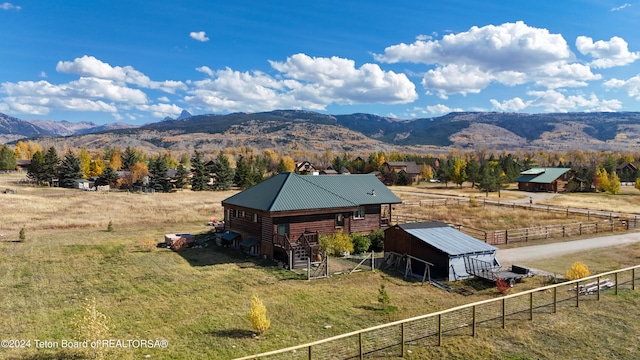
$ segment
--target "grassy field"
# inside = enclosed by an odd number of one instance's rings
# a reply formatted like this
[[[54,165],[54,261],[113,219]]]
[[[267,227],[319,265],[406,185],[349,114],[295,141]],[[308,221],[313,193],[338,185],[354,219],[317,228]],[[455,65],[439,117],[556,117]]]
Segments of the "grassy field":
[[[0,339],[32,340],[30,349],[0,349],[0,358],[19,359],[84,358],[85,352],[69,349],[35,349],[34,339],[50,341],[79,340],[72,322],[83,311],[83,299],[95,297],[99,310],[110,318],[110,339],[159,339],[169,341],[165,349],[110,349],[107,358],[134,359],[146,357],[165,359],[227,359],[317,340],[346,332],[497,296],[494,288],[476,289],[471,296],[448,293],[420,283],[403,281],[397,274],[364,272],[309,282],[271,264],[244,257],[234,250],[213,247],[175,252],[163,248],[148,252],[141,247],[142,240],[162,241],[163,234],[171,232],[206,233],[210,228],[205,225],[211,216],[222,217],[220,201],[234,192],[189,192],[150,195],[123,193],[103,194],[68,190],[23,187],[15,184],[16,177],[1,175],[0,180],[0,301],[3,313],[0,319]],[[640,350],[624,333],[639,333],[640,293],[623,292],[620,297],[606,296],[603,302],[513,325],[507,330],[482,330],[478,337],[447,338],[443,348],[414,348],[410,358],[511,359],[575,358],[576,354],[588,354],[588,358],[605,359],[636,353]],[[575,259],[583,261],[596,273],[639,263],[640,245],[622,249],[609,249],[529,264],[546,270],[563,273]],[[255,339],[247,317],[252,293],[262,297],[272,321],[271,327],[264,336]],[[376,311],[379,284],[384,284],[397,311],[389,313]],[[516,291],[542,286],[548,279],[532,278],[517,286]],[[20,228],[26,228],[26,241],[16,242]],[[17,194],[3,194],[5,187],[17,190]],[[116,231],[105,231],[110,220]]]

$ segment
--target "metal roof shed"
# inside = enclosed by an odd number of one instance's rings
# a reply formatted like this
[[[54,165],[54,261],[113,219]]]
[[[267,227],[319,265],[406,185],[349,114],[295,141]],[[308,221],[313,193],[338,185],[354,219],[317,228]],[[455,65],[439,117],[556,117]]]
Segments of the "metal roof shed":
[[[410,255],[428,262],[434,264],[433,273],[444,277],[449,281],[454,281],[470,277],[465,268],[464,257],[471,257],[500,266],[495,257],[497,248],[472,237],[452,228],[448,224],[440,222],[423,222],[415,223],[400,224],[385,230],[385,250]],[[413,268],[413,273],[418,274],[425,270]]]

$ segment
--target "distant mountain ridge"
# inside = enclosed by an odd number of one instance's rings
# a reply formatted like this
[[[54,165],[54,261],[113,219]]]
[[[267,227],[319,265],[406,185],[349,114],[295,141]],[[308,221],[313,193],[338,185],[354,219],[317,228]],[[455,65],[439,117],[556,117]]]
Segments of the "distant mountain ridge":
[[[592,150],[640,151],[640,112],[594,113],[563,113],[535,114],[480,112],[457,112],[434,118],[400,119],[363,113],[335,115],[299,110],[276,110],[267,112],[193,115],[184,110],[177,119],[170,119],[137,127],[125,124],[112,124],[97,126],[90,122],[75,123],[48,121],[26,121],[0,114],[0,134],[25,137],[58,136],[75,137],[70,141],[75,144],[82,143],[81,135],[102,134],[98,142],[92,137],[94,144],[106,144],[120,137],[117,141],[155,149],[220,148],[246,145],[258,148],[301,149],[312,151],[324,151],[334,145],[336,151],[371,151],[369,147],[380,149],[402,148],[417,151],[425,147],[450,147],[466,149],[482,148],[501,150],[530,149],[561,150],[577,149]]]

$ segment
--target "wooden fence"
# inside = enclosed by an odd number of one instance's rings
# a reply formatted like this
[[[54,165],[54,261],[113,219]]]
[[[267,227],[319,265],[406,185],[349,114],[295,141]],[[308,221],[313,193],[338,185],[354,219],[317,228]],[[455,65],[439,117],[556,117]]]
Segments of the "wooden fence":
[[[616,295],[622,289],[635,290],[639,265],[595,275],[581,279],[548,286],[456,307],[446,310],[372,327],[305,344],[260,354],[243,357],[236,360],[263,359],[354,359],[404,357],[410,349],[442,345],[447,337],[476,336],[479,328],[506,329],[509,324],[525,321],[532,321],[542,314],[553,314],[564,308],[578,307],[582,304],[601,300],[601,292],[607,291]],[[602,284],[610,284],[610,288]]]
[[[625,231],[632,229],[636,229],[640,227],[640,216],[633,214],[616,215],[612,216],[608,215],[604,216],[600,215],[599,221],[550,225],[526,228],[522,228],[502,230],[487,230],[479,229],[458,224],[448,224],[452,227],[466,234],[493,245],[498,245],[542,239],[572,237],[606,232]],[[392,219],[396,224],[432,221],[425,218],[394,214]]]

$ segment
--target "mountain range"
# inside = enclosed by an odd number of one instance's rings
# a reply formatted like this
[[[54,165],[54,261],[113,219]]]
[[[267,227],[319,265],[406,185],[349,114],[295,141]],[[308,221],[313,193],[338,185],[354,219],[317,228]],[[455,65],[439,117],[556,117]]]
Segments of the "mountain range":
[[[109,146],[132,146],[146,148],[151,151],[166,149],[178,151],[195,149],[203,151],[243,146],[265,149],[317,151],[331,150],[353,152],[388,151],[431,151],[445,148],[509,150],[574,150],[640,151],[640,112],[585,113],[558,113],[536,114],[481,112],[458,112],[439,117],[405,120],[368,114],[331,115],[299,110],[276,110],[262,113],[245,113],[192,115],[185,111],[176,119],[167,118],[162,121],[136,127],[122,123],[99,125],[89,122],[78,122],[39,120],[23,120],[0,113],[0,142],[10,142],[23,138],[46,139],[72,147],[103,148]]]

